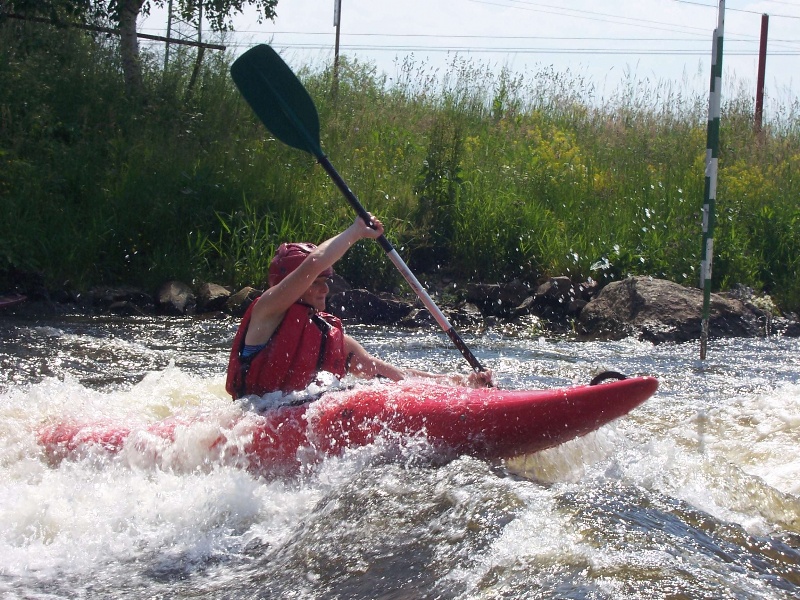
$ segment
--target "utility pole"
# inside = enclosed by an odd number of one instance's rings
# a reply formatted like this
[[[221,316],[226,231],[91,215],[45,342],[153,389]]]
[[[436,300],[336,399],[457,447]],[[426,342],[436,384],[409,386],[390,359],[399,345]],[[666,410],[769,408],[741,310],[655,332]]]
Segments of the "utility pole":
[[[192,21],[186,21],[180,16],[175,16],[175,9],[173,0],[168,0],[167,7],[167,18],[166,41],[164,60],[164,71],[168,66],[171,50],[170,45],[177,41],[172,39],[173,24],[175,28],[177,38],[182,39],[191,39],[190,35],[184,32],[185,29],[193,27]],[[207,46],[202,43],[202,29],[203,9],[202,0],[198,0],[198,18],[196,27],[197,33],[197,43],[187,44],[198,48],[201,54]],[[142,37],[140,33],[139,37]]]
[[[761,23],[761,31],[757,85],[754,128],[756,133],[761,133],[762,129],[764,89],[765,83],[765,69],[767,49],[768,27],[769,18],[768,14],[763,13]]]
[[[333,92],[335,96],[338,85],[339,50],[340,32],[341,0],[334,0],[334,18],[333,22],[335,29],[335,47],[333,71]]]
[[[166,38],[169,39],[171,38],[171,33],[173,10],[173,0],[169,0],[168,5],[167,25],[166,34]],[[165,51],[164,64],[164,70],[166,71],[168,65],[170,50],[170,44],[167,40]]]

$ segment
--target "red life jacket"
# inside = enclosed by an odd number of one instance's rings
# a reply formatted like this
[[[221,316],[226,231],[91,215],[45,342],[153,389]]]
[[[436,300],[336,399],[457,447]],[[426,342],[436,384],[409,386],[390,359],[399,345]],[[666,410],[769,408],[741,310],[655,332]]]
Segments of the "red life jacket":
[[[226,390],[235,399],[250,394],[261,395],[278,390],[287,392],[305,389],[320,371],[328,371],[340,378],[346,373],[346,360],[343,329],[340,319],[327,313],[317,311],[308,305],[296,303],[290,307],[265,347],[247,359],[240,358],[255,302],[246,311],[233,342],[227,373]]]

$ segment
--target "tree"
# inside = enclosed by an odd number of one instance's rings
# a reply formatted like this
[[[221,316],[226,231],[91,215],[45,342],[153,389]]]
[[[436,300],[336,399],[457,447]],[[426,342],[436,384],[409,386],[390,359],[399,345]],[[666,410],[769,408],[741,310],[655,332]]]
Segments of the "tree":
[[[142,75],[136,26],[139,15],[148,15],[153,7],[164,8],[169,0],[5,0],[5,11],[31,16],[38,15],[47,16],[55,21],[78,21],[84,24],[103,25],[114,23],[120,32],[120,53],[127,89],[134,94],[140,94],[142,86]],[[186,21],[197,24],[199,9],[202,4],[202,12],[214,31],[230,30],[232,26],[230,18],[235,13],[242,13],[246,6],[253,5],[256,9],[259,24],[266,19],[274,19],[278,0],[176,0],[173,6]]]

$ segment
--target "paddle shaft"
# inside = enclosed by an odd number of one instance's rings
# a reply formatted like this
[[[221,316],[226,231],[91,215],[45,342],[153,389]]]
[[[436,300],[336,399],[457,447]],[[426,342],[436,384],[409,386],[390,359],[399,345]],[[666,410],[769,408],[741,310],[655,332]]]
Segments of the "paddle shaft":
[[[473,354],[419,281],[400,256],[392,244],[385,236],[385,234],[375,239],[383,249],[388,257],[400,272],[443,330],[475,371],[481,372],[485,369]],[[325,170],[357,213],[368,225],[372,225],[370,215],[326,156],[321,153],[314,153],[319,163]]]

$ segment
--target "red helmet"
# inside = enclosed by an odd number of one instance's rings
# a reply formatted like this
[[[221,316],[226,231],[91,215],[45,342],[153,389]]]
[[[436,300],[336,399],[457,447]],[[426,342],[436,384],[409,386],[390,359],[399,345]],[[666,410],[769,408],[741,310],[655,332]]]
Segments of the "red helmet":
[[[312,251],[318,247],[314,244],[310,243],[285,243],[280,245],[273,258],[270,264],[268,278],[269,285],[272,286],[276,285],[298,267]],[[318,275],[328,277],[332,276],[334,272],[332,268],[328,267]]]

